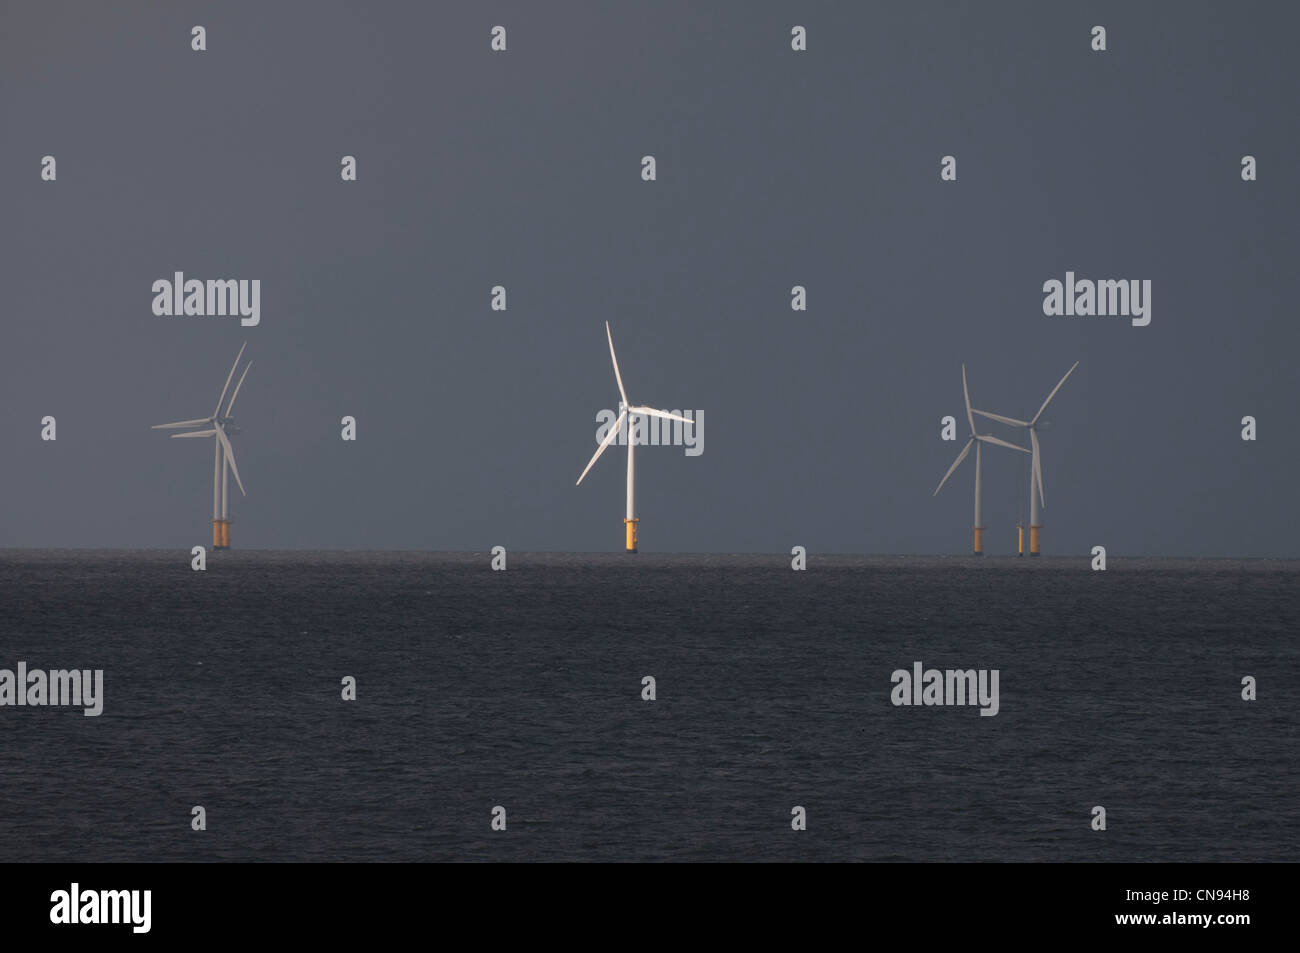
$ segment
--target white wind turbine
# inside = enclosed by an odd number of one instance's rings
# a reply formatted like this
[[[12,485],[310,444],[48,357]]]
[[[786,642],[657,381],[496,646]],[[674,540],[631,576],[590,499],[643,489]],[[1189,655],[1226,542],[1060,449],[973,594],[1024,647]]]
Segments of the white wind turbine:
[[[689,424],[694,423],[687,418],[646,406],[633,406],[628,399],[622,380],[614,350],[609,322],[606,321],[607,336],[615,375],[622,401],[620,414],[578,479],[576,485],[580,484],[600,456],[619,436],[625,420],[628,426],[626,500],[626,552],[637,553],[637,522],[634,497],[635,483],[634,449],[635,431],[632,426],[634,415],[648,415]]]
[[[987,434],[977,434],[969,398],[965,367],[963,363],[962,368],[963,388],[966,412],[971,431],[971,436],[947,472],[934,492],[935,497],[948,479],[967,456],[972,446],[976,448],[975,475],[974,524],[974,555],[983,555],[982,538],[982,445],[986,443],[998,445],[1024,453],[1030,452],[1024,448]]]
[[[222,404],[247,342],[241,347],[220,394],[213,413],[210,417],[156,425],[150,429],[173,429],[193,427],[206,427],[199,430],[171,435],[175,438],[214,437],[213,536],[214,549],[229,549],[230,543],[227,490],[227,474],[232,472],[242,495],[247,495],[240,478],[228,434],[239,433],[238,429],[230,425],[232,420],[231,411],[251,364],[246,365],[223,414]]]
[[[1040,553],[1040,518],[1039,503],[1045,508],[1045,495],[1043,487],[1040,447],[1037,432],[1039,428],[1045,426],[1047,422],[1039,423],[1044,411],[1057,392],[1080,363],[1076,361],[1049,394],[1031,421],[1024,421],[980,410],[972,412],[1008,425],[1028,429],[1032,447],[1030,493],[1030,554],[1037,557]],[[1019,551],[1023,556],[1024,544],[1022,527]]]

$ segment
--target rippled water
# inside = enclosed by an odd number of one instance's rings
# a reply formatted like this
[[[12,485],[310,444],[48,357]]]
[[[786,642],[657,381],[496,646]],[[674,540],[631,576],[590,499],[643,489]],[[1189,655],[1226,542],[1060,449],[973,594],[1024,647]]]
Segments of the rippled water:
[[[0,842],[5,860],[1260,860],[1299,860],[1297,679],[1300,675],[1300,562],[1112,559],[1103,574],[1081,559],[811,557],[807,572],[791,572],[789,557],[511,554],[507,572],[491,572],[485,554],[253,552],[210,553],[207,573],[192,572],[185,552],[0,551],[0,667],[104,669],[104,715],[57,708],[0,707]],[[976,707],[893,707],[890,674],[919,660],[933,668],[1000,669],[1000,714],[981,718]],[[1258,701],[1240,699],[1242,676],[1258,678]],[[808,830],[791,831],[791,806],[806,807]],[[191,831],[191,806],[206,807],[207,831]],[[1090,830],[1092,806],[1106,807],[1108,830]],[[494,805],[507,808],[507,831],[489,829]],[[357,701],[340,700],[343,676],[357,678]],[[641,700],[643,675],[657,679],[657,701]]]

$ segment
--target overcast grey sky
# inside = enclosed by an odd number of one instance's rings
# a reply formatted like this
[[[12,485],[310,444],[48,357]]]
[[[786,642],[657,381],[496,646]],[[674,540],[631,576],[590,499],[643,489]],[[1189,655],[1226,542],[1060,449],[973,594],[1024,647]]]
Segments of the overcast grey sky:
[[[965,361],[976,406],[1029,416],[1070,364],[1083,362],[1053,403],[1045,436],[1045,552],[1298,556],[1294,267],[1297,254],[1295,5],[1275,3],[344,3],[10,3],[0,6],[0,246],[5,296],[0,344],[0,546],[183,547],[210,541],[210,442],[170,440],[150,424],[208,414],[241,341],[254,364],[241,394],[235,450],[249,496],[232,502],[236,548],[621,549],[625,450],[610,450],[580,487],[573,484],[594,448],[595,413],[618,402],[602,325],[609,318],[632,400],[705,412],[703,455],[649,447],[637,453],[642,551],[968,552],[973,473],[968,462],[936,499],[930,495],[962,444],[939,441],[939,418],[954,414],[964,441],[960,369]],[[261,322],[153,315],[151,284],[180,270],[189,277],[261,279]],[[1043,282],[1070,270],[1082,278],[1151,279],[1153,321],[1043,316]],[[985,454],[985,549],[1013,553],[1028,458]],[[358,157],[358,182],[340,181],[342,155]],[[338,439],[343,414],[358,418],[358,441]],[[488,49],[493,25],[507,27],[508,52]],[[940,182],[940,158],[957,157],[958,181]],[[808,28],[808,52],[790,50],[792,25]],[[489,290],[505,285],[509,310],[490,311]],[[1241,181],[1244,154],[1258,157],[1259,181]],[[57,417],[58,441],[41,442],[39,420]],[[808,287],[808,311],[790,310],[794,284]],[[207,27],[207,52],[190,50],[192,25]],[[1090,50],[1092,25],[1107,27],[1107,52]],[[1245,414],[1258,418],[1258,441],[1239,439]],[[657,182],[640,180],[644,154],[657,157]],[[57,158],[57,182],[39,179],[45,154]]]

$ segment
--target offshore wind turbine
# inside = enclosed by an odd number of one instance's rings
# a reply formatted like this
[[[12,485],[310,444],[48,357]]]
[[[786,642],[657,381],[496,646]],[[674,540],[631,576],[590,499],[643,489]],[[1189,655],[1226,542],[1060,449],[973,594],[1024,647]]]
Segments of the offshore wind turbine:
[[[1025,421],[980,410],[972,412],[1014,427],[1024,428],[1028,430],[1032,446],[1030,492],[1030,556],[1040,556],[1040,540],[1041,520],[1039,504],[1045,507],[1040,448],[1037,432],[1040,427],[1046,426],[1046,422],[1039,423],[1044,410],[1080,362],[1076,361],[1049,394],[1031,420]],[[1023,525],[1019,531],[1019,555],[1024,556]]]
[[[243,382],[251,365],[251,361],[245,366],[229,402],[222,412],[222,404],[246,346],[246,341],[240,350],[224,384],[213,412],[209,417],[156,425],[150,429],[173,429],[195,427],[204,428],[183,433],[173,434],[173,438],[214,437],[213,508],[213,549],[226,549],[230,547],[230,523],[228,507],[227,476],[232,473],[241,493],[246,495],[228,436],[239,432],[238,428],[231,426],[232,420],[231,412]]]
[[[974,555],[982,556],[982,445],[986,443],[1001,446],[1024,453],[1030,453],[1026,449],[995,437],[990,434],[977,434],[970,402],[964,363],[962,369],[963,388],[966,412],[971,431],[971,436],[932,495],[936,496],[948,479],[967,456],[972,446],[976,448],[975,469],[974,525]]]
[[[608,446],[618,438],[625,420],[628,428],[627,456],[626,505],[625,529],[626,553],[637,553],[637,525],[639,521],[635,511],[635,473],[634,456],[635,430],[632,426],[635,415],[648,415],[689,424],[694,423],[687,418],[647,406],[631,405],[623,384],[613,345],[609,322],[605,321],[614,373],[622,401],[620,414],[578,479],[575,485],[579,485]]]

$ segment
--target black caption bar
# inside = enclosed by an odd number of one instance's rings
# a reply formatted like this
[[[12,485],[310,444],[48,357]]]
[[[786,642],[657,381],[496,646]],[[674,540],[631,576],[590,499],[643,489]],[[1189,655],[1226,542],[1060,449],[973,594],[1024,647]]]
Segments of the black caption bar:
[[[973,935],[1003,938],[1132,937],[1143,942],[1166,935],[1181,943],[1198,935],[1221,942],[1272,935],[1287,925],[1282,906],[1295,870],[1287,865],[1194,864],[1108,865],[1020,864],[990,865],[546,865],[274,864],[36,865],[9,865],[0,904],[7,937],[122,943],[240,940],[283,937],[298,940],[374,939],[380,924],[384,935],[472,926],[493,932],[528,926],[596,937],[595,930],[658,931],[689,916],[711,931],[724,929],[736,935],[848,929],[856,936],[884,936],[906,923],[930,940]]]

